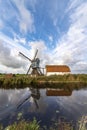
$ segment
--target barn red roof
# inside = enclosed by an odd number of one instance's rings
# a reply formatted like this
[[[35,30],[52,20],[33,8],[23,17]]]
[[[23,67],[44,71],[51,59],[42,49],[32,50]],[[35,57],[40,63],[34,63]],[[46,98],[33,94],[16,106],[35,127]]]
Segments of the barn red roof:
[[[70,72],[70,68],[66,65],[46,65],[46,72]]]

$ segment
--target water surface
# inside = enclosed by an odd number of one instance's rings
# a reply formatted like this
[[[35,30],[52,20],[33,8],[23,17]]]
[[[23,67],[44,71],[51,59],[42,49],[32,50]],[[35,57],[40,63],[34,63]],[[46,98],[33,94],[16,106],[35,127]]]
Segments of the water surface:
[[[68,92],[63,90],[55,89],[48,89],[50,88],[44,89],[38,89],[30,88],[26,88],[24,89],[11,89],[7,90],[3,89],[0,89],[0,123],[4,125],[5,127],[14,122],[17,121],[24,119],[28,121],[32,120],[34,117],[39,121],[41,126],[45,126],[50,127],[51,125],[53,126],[59,119],[64,120],[71,122],[75,125],[78,120],[83,116],[87,115],[87,89],[82,89],[77,91],[75,90],[71,92],[69,90]]]

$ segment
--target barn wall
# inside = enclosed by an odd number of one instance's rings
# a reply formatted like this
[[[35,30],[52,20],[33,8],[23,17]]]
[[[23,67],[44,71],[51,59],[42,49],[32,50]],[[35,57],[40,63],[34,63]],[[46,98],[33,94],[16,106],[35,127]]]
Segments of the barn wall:
[[[47,77],[48,76],[53,75],[59,75],[70,74],[70,72],[46,72]]]

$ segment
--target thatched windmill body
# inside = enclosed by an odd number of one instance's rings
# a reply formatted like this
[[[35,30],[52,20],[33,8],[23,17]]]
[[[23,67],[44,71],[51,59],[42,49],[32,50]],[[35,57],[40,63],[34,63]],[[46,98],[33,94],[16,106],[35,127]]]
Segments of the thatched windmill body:
[[[41,71],[41,67],[39,66],[40,64],[40,59],[38,58],[37,57],[38,50],[36,50],[34,57],[32,60],[26,56],[21,52],[18,53],[30,61],[31,63],[26,74],[30,74],[29,73],[32,68],[31,75],[43,75]]]

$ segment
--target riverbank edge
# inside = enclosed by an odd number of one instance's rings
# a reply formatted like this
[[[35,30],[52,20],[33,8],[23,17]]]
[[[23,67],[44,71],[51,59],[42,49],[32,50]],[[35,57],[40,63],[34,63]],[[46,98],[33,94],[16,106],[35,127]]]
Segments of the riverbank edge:
[[[47,87],[53,88],[51,87],[58,88],[78,88],[87,87],[87,74],[76,74],[78,75],[74,74],[64,75],[60,75],[44,76],[36,76],[38,77],[22,74],[23,75],[19,74],[17,75],[10,75],[10,78],[9,75],[0,75],[0,88],[10,89],[11,88],[21,88],[32,87],[36,88],[34,87],[41,88],[49,88]]]
[[[83,88],[87,88],[87,82],[79,81],[36,81],[34,78],[33,80],[26,83],[25,82],[21,82],[21,79],[20,81],[19,79],[20,82],[17,82],[16,84],[15,79],[13,84],[12,82],[10,83],[8,79],[7,81],[9,82],[4,83],[3,82],[1,86],[0,84],[0,88],[3,89],[16,89],[14,88],[19,89],[21,89],[19,88],[23,89],[27,87],[41,89],[39,88],[44,88],[42,89],[47,88],[55,88],[66,89],[71,90],[76,89],[77,90]]]

